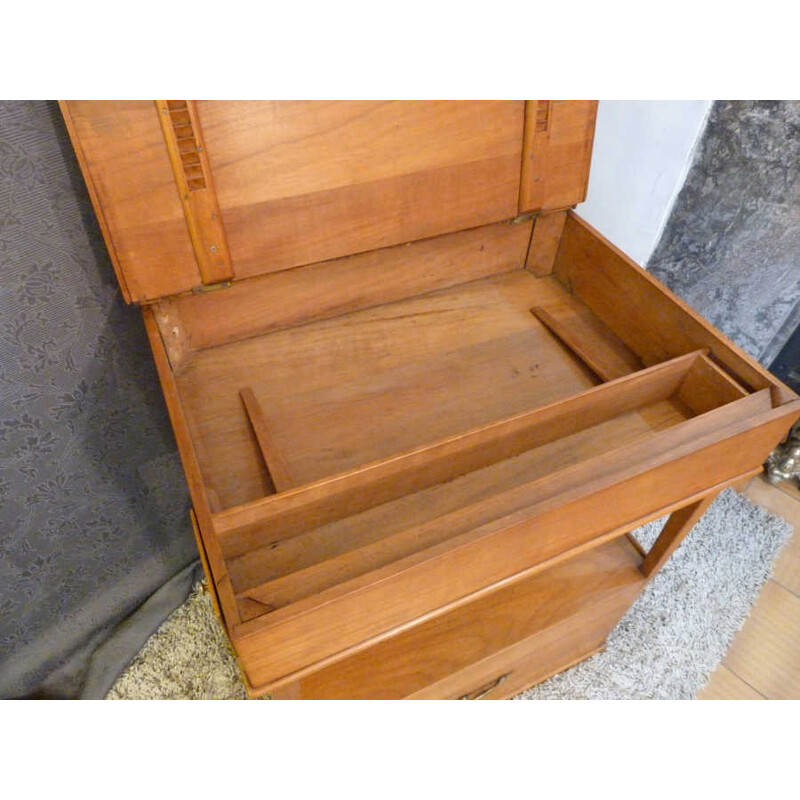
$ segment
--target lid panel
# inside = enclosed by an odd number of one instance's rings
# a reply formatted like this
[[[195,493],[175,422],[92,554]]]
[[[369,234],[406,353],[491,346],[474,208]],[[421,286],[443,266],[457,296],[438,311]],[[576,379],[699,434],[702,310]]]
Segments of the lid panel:
[[[564,209],[582,202],[586,198],[598,101],[539,101],[526,102],[525,138],[520,191],[519,213]]]
[[[517,101],[363,102],[285,101],[207,101],[197,105],[237,279],[498,221],[516,215],[525,103]]]
[[[158,115],[153,101],[65,101],[62,107],[104,236],[127,300],[146,301],[188,290],[200,283],[201,279]]]
[[[586,191],[597,102],[593,101],[65,101],[61,105],[123,292],[128,300],[142,302],[264,274],[498,222],[529,211],[562,209],[582,201]]]

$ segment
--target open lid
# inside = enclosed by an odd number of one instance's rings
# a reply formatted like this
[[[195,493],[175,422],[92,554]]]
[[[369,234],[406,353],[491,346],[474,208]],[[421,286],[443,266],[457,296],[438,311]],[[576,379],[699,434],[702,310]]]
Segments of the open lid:
[[[567,208],[585,199],[597,102],[589,101],[65,101],[60,104],[123,292],[127,301],[143,302],[232,281],[508,219],[524,213]]]

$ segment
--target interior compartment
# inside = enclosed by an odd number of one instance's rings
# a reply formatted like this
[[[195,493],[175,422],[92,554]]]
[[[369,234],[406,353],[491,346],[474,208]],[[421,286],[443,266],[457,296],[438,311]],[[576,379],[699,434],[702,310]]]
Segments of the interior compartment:
[[[195,352],[175,376],[212,509],[218,512],[373,463],[481,426],[570,398],[596,385],[644,369],[638,355],[553,277],[537,278],[522,269],[456,287]],[[716,384],[723,393],[718,402],[729,402],[731,387],[720,374]]]
[[[584,497],[599,521],[605,498],[626,480],[631,501],[597,524],[614,528],[642,517],[651,502],[671,503],[714,478],[694,454],[724,428],[771,409],[770,382],[712,336],[686,311],[669,301],[643,329],[631,335],[624,303],[601,303],[580,293],[580,270],[566,260],[596,259],[599,283],[616,276],[611,248],[587,254],[575,248],[583,225],[567,215],[557,245],[545,259],[528,220],[468,232],[451,235],[386,251],[388,260],[424,254],[431,260],[401,287],[374,276],[381,259],[355,256],[326,265],[330,270],[350,270],[350,284],[371,275],[362,296],[335,296],[317,319],[282,299],[303,296],[304,268],[291,277],[280,273],[253,281],[245,318],[214,324],[215,314],[229,302],[224,293],[169,300],[154,312],[172,367],[170,373],[210,511],[203,539],[219,578],[220,599],[252,681],[260,686],[346,656],[351,649],[465,600],[470,594],[571,551],[591,546],[600,529],[585,524]],[[672,454],[686,458],[691,479],[679,491],[636,488],[664,470],[681,470]],[[554,512],[572,497],[579,526],[567,536]],[[626,292],[626,282],[648,281],[626,263],[620,281],[608,280],[607,291]],[[657,321],[682,322],[689,333],[664,342]],[[448,258],[454,251],[465,255],[473,280],[458,282],[459,261]],[[534,260],[539,268],[549,259],[552,272],[536,276],[524,266]]]
[[[212,515],[212,534],[241,623],[291,607],[452,542],[587,481],[595,460],[725,406],[735,406],[728,419],[753,411],[750,405],[734,408],[753,393],[694,345],[702,336],[660,346],[658,325],[630,332],[631,322],[610,297],[638,275],[617,279],[613,251],[585,245],[583,226],[568,215],[559,222],[557,244],[534,237],[532,222],[495,225],[384,251],[388,263],[420,263],[399,288],[375,276],[382,262],[373,252],[253,281],[244,319],[219,312],[230,301],[224,293],[166,301],[156,312]],[[318,287],[322,269],[348,272],[350,284],[369,276],[360,297],[335,297],[320,319],[307,319],[303,308],[280,300],[302,297],[306,269]],[[594,296],[582,290],[582,262],[596,260],[595,278],[605,289]],[[550,274],[533,275],[524,264],[550,261]],[[461,262],[461,257],[472,280],[456,282]],[[259,315],[259,305],[282,312]]]

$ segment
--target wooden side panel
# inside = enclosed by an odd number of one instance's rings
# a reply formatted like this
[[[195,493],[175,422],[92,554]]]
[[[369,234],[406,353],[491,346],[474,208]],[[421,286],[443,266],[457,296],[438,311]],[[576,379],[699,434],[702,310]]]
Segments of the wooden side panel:
[[[315,320],[320,320],[403,299],[521,268],[531,235],[532,221],[515,224],[503,222],[271,274],[236,283],[224,291],[179,296],[159,303],[156,313],[172,357],[179,359],[186,352],[228,343]]]
[[[519,213],[535,211],[563,209],[585,200],[587,190],[598,101],[541,101],[530,100],[526,102],[523,160],[519,200]]]
[[[771,388],[775,405],[797,400],[797,395],[713,327],[687,305],[613,245],[573,212],[569,212],[553,272],[556,278],[587,305],[620,339],[639,355],[646,364],[653,364],[697,349],[708,348],[718,363],[752,389]]]
[[[157,111],[153,101],[64,101],[62,108],[97,215],[126,300],[140,302],[188,290],[202,283]]]
[[[197,103],[237,278],[247,277],[498,221],[517,215],[524,103],[508,101],[342,102],[304,101],[208,101]]]
[[[144,307],[142,311],[145,327],[153,353],[158,374],[192,500],[194,512],[199,529],[199,547],[205,568],[213,580],[216,597],[223,613],[223,621],[228,630],[239,622],[238,606],[232,588],[220,547],[213,533],[210,504],[201,477],[193,444],[186,423],[181,403],[151,307]]]

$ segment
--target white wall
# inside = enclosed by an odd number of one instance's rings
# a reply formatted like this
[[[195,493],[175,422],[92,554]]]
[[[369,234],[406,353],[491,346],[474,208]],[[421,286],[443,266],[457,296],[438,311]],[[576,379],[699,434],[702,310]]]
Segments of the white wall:
[[[601,101],[599,106],[587,200],[575,210],[621,249],[639,263],[646,263],[654,249],[676,197],[686,178],[695,146],[703,130],[712,101],[695,100],[691,101]]]

